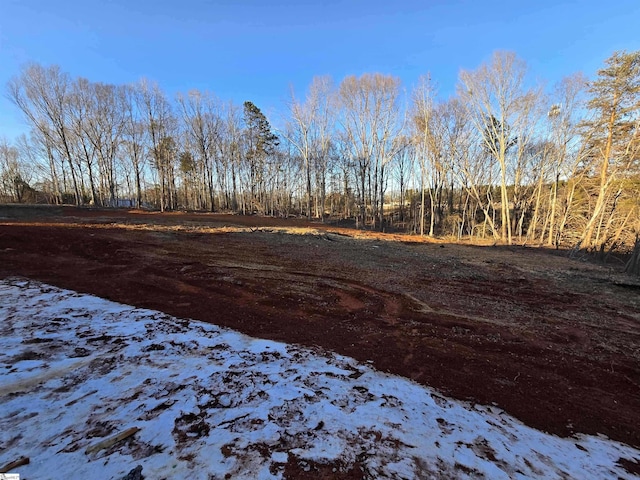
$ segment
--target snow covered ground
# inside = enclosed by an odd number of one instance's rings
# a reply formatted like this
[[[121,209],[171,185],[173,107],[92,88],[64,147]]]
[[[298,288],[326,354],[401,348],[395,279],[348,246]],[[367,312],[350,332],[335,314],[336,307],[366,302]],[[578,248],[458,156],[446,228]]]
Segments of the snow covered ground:
[[[451,400],[406,379],[382,373],[352,359],[299,346],[256,339],[219,327],[119,304],[15,277],[0,282],[0,466],[26,455],[31,463],[14,469],[24,479],[121,478],[140,464],[145,478],[282,478],[287,469],[310,471],[328,468],[337,475],[351,468],[362,470],[364,478],[635,478],[617,463],[621,458],[640,462],[640,451],[605,438],[589,436],[563,439],[529,428],[498,409]],[[133,427],[139,428],[136,434],[105,448],[98,449],[101,441]]]

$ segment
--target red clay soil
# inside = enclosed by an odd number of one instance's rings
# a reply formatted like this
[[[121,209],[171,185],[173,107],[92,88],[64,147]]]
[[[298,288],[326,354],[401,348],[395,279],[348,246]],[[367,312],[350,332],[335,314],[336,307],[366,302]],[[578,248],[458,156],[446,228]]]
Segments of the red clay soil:
[[[0,210],[0,277],[20,275],[116,301],[227,326],[253,336],[326,348],[362,361],[372,361],[376,368],[404,376],[456,398],[496,405],[533,427],[564,436],[576,433],[601,434],[640,448],[640,290],[638,281],[607,268],[568,259],[557,252],[523,247],[481,247],[420,241],[399,235],[371,234],[296,220],[205,214],[169,214],[53,208],[49,209]]]

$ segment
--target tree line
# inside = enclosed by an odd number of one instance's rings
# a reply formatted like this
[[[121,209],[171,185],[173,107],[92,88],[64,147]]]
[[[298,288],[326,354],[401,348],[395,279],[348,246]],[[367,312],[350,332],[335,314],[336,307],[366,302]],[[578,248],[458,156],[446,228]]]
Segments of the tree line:
[[[398,77],[377,73],[346,77],[337,85],[328,77],[314,77],[303,99],[292,93],[276,129],[257,106],[248,101],[241,105],[219,99],[213,93],[194,90],[169,98],[158,85],[145,79],[130,85],[111,85],[68,76],[59,66],[28,65],[7,84],[6,95],[23,114],[32,130],[12,143],[0,140],[0,202],[41,201],[85,205],[221,211],[353,221],[359,227],[432,235],[490,238],[503,243],[521,242],[573,247],[578,251],[607,252],[629,247],[640,232],[640,52],[615,52],[592,81],[577,73],[564,79],[548,91],[528,84],[526,63],[510,52],[495,52],[490,61],[471,71],[461,71],[455,95],[443,101],[427,75],[406,95]]]

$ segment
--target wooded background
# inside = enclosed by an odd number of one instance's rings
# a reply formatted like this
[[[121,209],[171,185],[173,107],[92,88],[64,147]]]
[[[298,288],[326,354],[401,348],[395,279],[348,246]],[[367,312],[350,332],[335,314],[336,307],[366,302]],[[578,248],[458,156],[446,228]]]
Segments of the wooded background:
[[[525,62],[510,52],[495,52],[491,61],[475,70],[460,72],[456,96],[442,101],[428,75],[409,93],[394,76],[377,73],[346,77],[337,85],[328,77],[315,77],[303,99],[292,93],[286,108],[273,123],[250,100],[240,106],[216,97],[214,93],[193,90],[170,99],[157,84],[144,79],[133,85],[110,85],[68,76],[59,66],[28,65],[7,84],[6,95],[20,109],[32,130],[15,141],[0,140],[0,203],[73,203],[79,205],[144,207],[165,210],[201,210],[353,221],[358,227],[427,235],[492,238],[497,242],[540,244],[598,253],[632,250],[640,231],[640,52],[614,52],[593,80],[576,73],[549,89],[530,85]]]

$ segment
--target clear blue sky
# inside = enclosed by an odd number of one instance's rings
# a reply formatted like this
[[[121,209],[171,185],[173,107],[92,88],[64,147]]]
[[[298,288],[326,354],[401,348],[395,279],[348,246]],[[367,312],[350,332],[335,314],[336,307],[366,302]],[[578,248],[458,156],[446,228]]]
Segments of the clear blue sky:
[[[430,72],[444,97],[453,93],[460,68],[474,69],[498,50],[513,50],[530,65],[531,77],[552,82],[579,70],[591,77],[614,50],[640,50],[640,0],[512,0],[508,1],[458,0],[322,0],[214,0],[0,0],[0,137],[11,139],[26,129],[16,109],[6,100],[6,83],[27,61],[58,65],[73,76],[84,76],[91,80],[122,84],[136,81],[143,76],[156,81],[170,95],[193,88],[213,91],[221,98],[239,103],[250,99],[268,115],[282,109],[292,85],[300,95],[315,75],[330,74],[337,83],[346,75],[377,71],[399,76],[410,90],[420,75]]]

